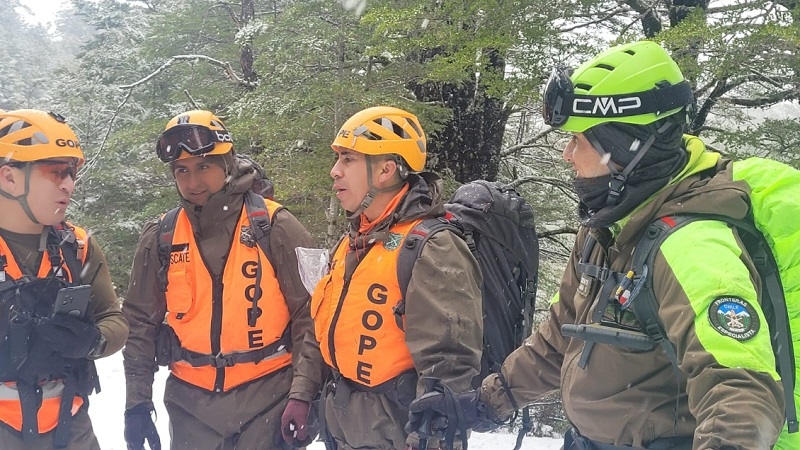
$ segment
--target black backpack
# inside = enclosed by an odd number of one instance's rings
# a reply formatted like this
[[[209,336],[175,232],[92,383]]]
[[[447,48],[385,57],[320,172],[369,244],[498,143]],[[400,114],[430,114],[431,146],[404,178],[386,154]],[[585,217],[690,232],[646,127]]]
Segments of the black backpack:
[[[447,213],[444,217],[423,220],[408,234],[398,257],[398,282],[404,298],[415,262],[427,240],[438,231],[449,230],[465,240],[479,264],[483,279],[482,283],[484,323],[483,350],[480,379],[475,380],[476,385],[491,373],[498,373],[504,360],[531,334],[537,285],[539,249],[532,208],[513,188],[493,182],[478,180],[463,185],[457,189],[450,201],[445,206]],[[527,407],[523,411],[523,425],[518,442],[532,426]],[[395,308],[398,316],[404,313],[404,300]],[[511,398],[517,410],[515,399]]]

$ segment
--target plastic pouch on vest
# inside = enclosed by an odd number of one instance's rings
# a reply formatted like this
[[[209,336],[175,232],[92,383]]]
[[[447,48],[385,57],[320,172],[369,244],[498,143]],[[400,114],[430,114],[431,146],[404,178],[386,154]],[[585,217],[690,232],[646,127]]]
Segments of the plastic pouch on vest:
[[[308,248],[298,247],[295,250],[297,256],[299,273],[304,286],[309,293],[312,294],[317,284],[327,272],[329,262],[328,255],[328,251],[324,249]]]

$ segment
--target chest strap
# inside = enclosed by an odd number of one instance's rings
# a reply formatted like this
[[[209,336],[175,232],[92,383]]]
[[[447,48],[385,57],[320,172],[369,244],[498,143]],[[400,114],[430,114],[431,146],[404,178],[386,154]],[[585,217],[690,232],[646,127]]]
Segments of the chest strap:
[[[288,353],[291,346],[290,328],[288,326],[282,336],[276,341],[263,347],[249,351],[229,353],[225,354],[221,353],[215,355],[202,353],[189,350],[179,346],[177,339],[168,341],[173,348],[168,350],[169,358],[158,360],[159,365],[168,365],[175,362],[183,361],[189,364],[193,367],[201,367],[210,366],[216,368],[232,367],[237,364],[248,363],[258,363],[264,360],[282,356]],[[167,328],[166,324],[161,327]],[[159,340],[163,337],[159,335]]]

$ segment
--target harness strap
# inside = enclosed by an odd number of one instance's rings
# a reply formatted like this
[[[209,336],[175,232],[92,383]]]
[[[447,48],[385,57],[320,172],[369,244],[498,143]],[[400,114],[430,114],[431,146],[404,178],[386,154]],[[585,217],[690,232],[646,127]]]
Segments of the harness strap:
[[[38,422],[37,413],[42,404],[42,388],[37,384],[29,382],[26,380],[17,380],[17,389],[19,394],[22,417],[22,432],[24,440],[28,440],[38,436]]]
[[[71,427],[73,419],[71,408],[74,398],[79,392],[78,388],[79,380],[74,376],[68,376],[64,381],[64,389],[62,393],[59,412],[58,421],[53,437],[54,443],[54,447],[59,448],[65,448],[69,445]]]
[[[264,360],[284,355],[288,352],[288,348],[291,342],[288,326],[279,340],[272,343],[261,348],[249,351],[224,354],[220,353],[216,355],[205,354],[181,348],[178,353],[180,355],[179,359],[188,363],[194,367],[199,367],[210,366],[217,368],[231,367],[237,364],[246,363],[258,363]]]

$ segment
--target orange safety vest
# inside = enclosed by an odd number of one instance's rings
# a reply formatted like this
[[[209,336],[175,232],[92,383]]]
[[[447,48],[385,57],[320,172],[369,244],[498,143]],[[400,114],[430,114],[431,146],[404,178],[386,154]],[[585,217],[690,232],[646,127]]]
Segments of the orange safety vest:
[[[235,241],[229,250],[221,280],[214,280],[205,266],[186,213],[182,209],[178,215],[173,236],[169,268],[167,273],[168,285],[166,293],[167,311],[166,320],[179,339],[182,349],[202,355],[228,355],[257,350],[278,341],[287,329],[290,319],[290,314],[272,264],[258,245],[250,245]],[[291,354],[285,349],[260,361],[236,363],[227,367],[213,367],[209,365],[196,367],[185,361],[177,361],[170,365],[171,372],[181,380],[210,391],[223,392],[266,375],[291,364]],[[262,272],[260,287],[261,295],[256,306],[262,311],[252,328],[248,323],[249,311],[256,293],[256,269],[260,263]],[[235,230],[249,230],[250,225],[245,208],[243,207]],[[270,218],[281,205],[265,199]]]
[[[397,263],[399,253],[406,236],[420,220],[390,226],[390,240],[375,245],[368,251],[353,273],[349,285],[345,286],[345,257],[350,251],[348,241],[342,240],[334,253],[329,273],[324,276],[318,284],[312,297],[311,312],[315,325],[315,331],[322,355],[327,364],[340,372],[345,378],[369,387],[374,387],[392,379],[404,372],[414,368],[412,357],[405,341],[405,334],[398,324],[393,309],[402,298],[397,275]]]
[[[64,388],[63,380],[51,380],[41,384],[42,392],[42,402],[37,414],[39,434],[43,434],[53,430],[57,426],[61,400],[61,393]],[[0,382],[0,420],[18,431],[22,431],[22,408],[15,382],[11,381]],[[15,280],[22,277],[23,273],[5,240],[0,237],[0,255],[5,256],[6,260],[5,274]],[[78,243],[78,257],[83,265],[86,259],[85,247],[87,240],[87,233],[84,229],[67,223],[72,228]],[[48,254],[45,249],[37,274],[37,278],[45,278],[51,275],[52,268]],[[77,395],[73,400],[71,412],[74,416],[83,404],[83,399]],[[65,264],[62,268],[64,271],[63,278],[71,282],[74,278]]]

